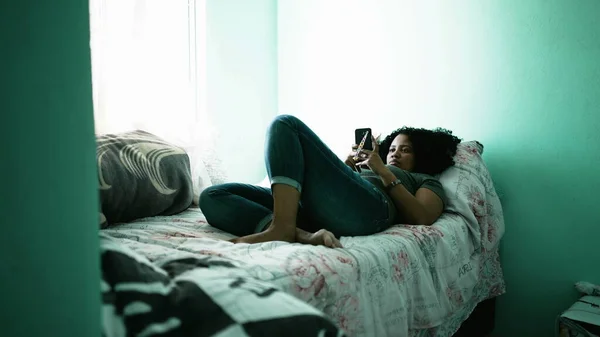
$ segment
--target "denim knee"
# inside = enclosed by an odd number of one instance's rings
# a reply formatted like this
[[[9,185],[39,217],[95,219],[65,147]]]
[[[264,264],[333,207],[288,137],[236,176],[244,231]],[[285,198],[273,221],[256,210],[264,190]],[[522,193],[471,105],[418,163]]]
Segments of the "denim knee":
[[[295,130],[297,130],[298,125],[303,122],[295,116],[283,114],[285,115],[279,115],[273,120],[272,124],[276,124],[281,123],[285,124]]]
[[[218,207],[215,202],[219,195],[223,195],[223,190],[217,186],[210,186],[203,190],[200,195],[199,200],[199,206],[202,212],[208,221],[213,214],[218,214],[220,210],[214,209]]]

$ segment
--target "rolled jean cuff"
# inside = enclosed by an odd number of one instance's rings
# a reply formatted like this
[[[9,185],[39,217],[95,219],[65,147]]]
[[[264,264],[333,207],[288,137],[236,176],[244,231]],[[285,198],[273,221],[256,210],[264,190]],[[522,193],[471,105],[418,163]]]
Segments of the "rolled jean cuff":
[[[292,187],[296,189],[301,193],[301,185],[295,180],[287,177],[281,176],[276,176],[271,178],[271,185],[276,184],[284,184]]]
[[[272,213],[262,218],[264,219],[260,220],[255,228],[254,233],[259,233],[264,231],[271,221],[273,217],[273,215]]]

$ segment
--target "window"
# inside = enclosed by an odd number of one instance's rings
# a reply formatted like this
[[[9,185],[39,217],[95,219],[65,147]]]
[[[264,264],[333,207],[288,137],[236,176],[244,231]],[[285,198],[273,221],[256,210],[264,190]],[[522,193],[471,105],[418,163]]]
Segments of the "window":
[[[110,133],[138,129],[143,129],[182,145],[193,143],[200,127],[208,125],[205,110],[205,0],[179,0],[175,1],[153,0],[90,0],[91,46],[94,109],[97,133]]]

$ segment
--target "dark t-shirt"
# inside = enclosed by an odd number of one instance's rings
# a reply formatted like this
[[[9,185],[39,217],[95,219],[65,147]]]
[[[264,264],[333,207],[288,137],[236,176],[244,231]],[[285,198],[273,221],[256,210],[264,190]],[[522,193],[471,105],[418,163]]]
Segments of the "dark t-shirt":
[[[425,174],[409,172],[392,165],[386,165],[395,176],[401,181],[403,186],[414,196],[419,188],[426,188],[438,195],[444,204],[446,204],[446,196],[443,188],[440,182],[432,176]],[[386,191],[382,181],[379,176],[372,171],[367,169],[362,169],[360,175],[365,179],[381,190],[385,195],[390,205],[390,219],[395,219],[393,223],[398,223],[403,220],[398,217],[398,212],[392,199]]]

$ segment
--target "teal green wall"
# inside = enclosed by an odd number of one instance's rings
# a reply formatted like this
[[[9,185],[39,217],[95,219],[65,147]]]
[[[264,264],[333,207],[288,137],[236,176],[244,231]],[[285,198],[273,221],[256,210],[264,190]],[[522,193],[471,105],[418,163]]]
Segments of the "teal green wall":
[[[493,142],[489,142],[489,152],[486,157],[497,184],[503,192],[507,230],[502,247],[502,261],[504,265],[508,292],[499,301],[498,330],[500,336],[552,336],[555,317],[575,300],[577,295],[573,288],[574,281],[586,280],[600,284],[600,251],[597,247],[600,240],[600,209],[598,205],[600,186],[600,3],[594,0],[568,1],[515,1],[498,1],[498,6],[485,12],[487,19],[494,20],[497,27],[497,40],[493,41],[502,56],[498,61],[497,91],[488,93],[491,111],[497,124],[489,131],[497,134]]]
[[[263,179],[266,175],[263,156],[265,129],[277,112],[277,0],[206,0],[207,30],[207,107],[209,116],[216,125],[219,133],[214,141],[230,180],[254,183]]]
[[[0,299],[0,334],[4,337],[57,336],[100,336],[100,318],[97,191],[92,108],[89,41],[88,2],[83,0],[27,1],[3,1],[0,7],[0,140],[0,175],[2,179],[0,206]]]
[[[388,0],[368,2],[349,2],[342,7],[336,2],[313,0],[279,2],[279,103],[283,110],[302,115],[339,154],[347,151],[352,128],[370,126],[384,133],[403,124],[431,127],[440,125],[452,129],[462,138],[479,140],[486,146],[485,157],[502,198],[507,229],[501,249],[508,293],[499,298],[497,336],[552,337],[555,317],[578,297],[572,285],[580,279],[600,283],[600,252],[597,248],[600,237],[600,208],[597,204],[600,185],[600,4],[598,0],[497,0],[489,1],[467,0],[425,2]]]

